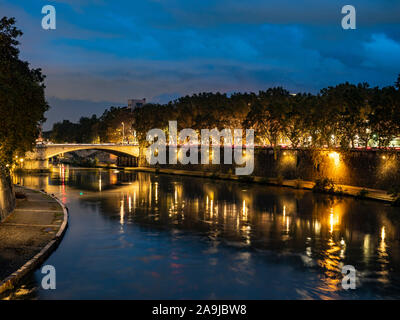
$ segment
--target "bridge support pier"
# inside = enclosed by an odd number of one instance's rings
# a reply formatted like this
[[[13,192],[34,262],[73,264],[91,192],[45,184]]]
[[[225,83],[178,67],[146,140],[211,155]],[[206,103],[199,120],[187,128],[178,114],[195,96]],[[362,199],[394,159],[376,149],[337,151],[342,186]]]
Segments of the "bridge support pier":
[[[31,170],[35,171],[48,170],[49,168],[49,163],[48,159],[25,159],[23,163],[22,169],[25,170]]]
[[[138,165],[138,159],[137,157],[127,156],[118,156],[117,161],[117,166],[126,167],[137,167]]]

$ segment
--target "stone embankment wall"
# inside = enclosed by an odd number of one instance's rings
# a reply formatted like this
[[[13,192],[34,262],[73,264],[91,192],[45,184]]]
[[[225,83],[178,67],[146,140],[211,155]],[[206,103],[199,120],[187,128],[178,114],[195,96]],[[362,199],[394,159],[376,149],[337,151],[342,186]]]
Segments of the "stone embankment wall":
[[[274,150],[271,148],[256,148],[254,154],[254,170],[252,175],[266,178],[299,179],[310,181],[314,181],[320,178],[331,178],[335,183],[346,185],[387,190],[397,183],[400,185],[400,151],[376,150],[354,150],[342,151],[287,149]],[[139,166],[146,167],[156,167],[180,170],[209,171],[217,173],[235,173],[236,164],[228,165],[224,164],[216,165],[209,165],[193,164],[183,165],[179,163],[175,165],[159,165],[151,166],[146,162],[144,150],[141,150],[139,161]],[[223,148],[221,148],[221,163],[223,163]]]

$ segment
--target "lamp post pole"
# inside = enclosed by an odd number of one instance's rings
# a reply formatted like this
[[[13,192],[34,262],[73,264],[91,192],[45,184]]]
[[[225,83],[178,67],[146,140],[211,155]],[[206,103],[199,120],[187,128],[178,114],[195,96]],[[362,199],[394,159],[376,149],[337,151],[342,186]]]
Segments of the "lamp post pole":
[[[125,137],[124,130],[124,122],[122,122],[123,130],[123,135],[122,144],[124,144]]]

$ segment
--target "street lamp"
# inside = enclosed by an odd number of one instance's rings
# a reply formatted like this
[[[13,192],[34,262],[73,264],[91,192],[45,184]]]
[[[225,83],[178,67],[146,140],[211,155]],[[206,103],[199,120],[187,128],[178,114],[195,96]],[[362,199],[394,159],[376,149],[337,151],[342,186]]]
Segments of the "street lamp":
[[[123,135],[122,144],[124,144],[125,137],[124,130],[124,122],[121,122],[121,123],[123,127]]]

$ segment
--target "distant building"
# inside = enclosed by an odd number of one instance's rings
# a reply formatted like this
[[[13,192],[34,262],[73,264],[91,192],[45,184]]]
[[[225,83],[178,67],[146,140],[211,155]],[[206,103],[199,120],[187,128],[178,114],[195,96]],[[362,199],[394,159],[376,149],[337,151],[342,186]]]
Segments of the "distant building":
[[[128,108],[132,109],[131,110],[142,107],[142,106],[146,104],[146,98],[142,98],[144,99],[129,99],[128,102]]]

